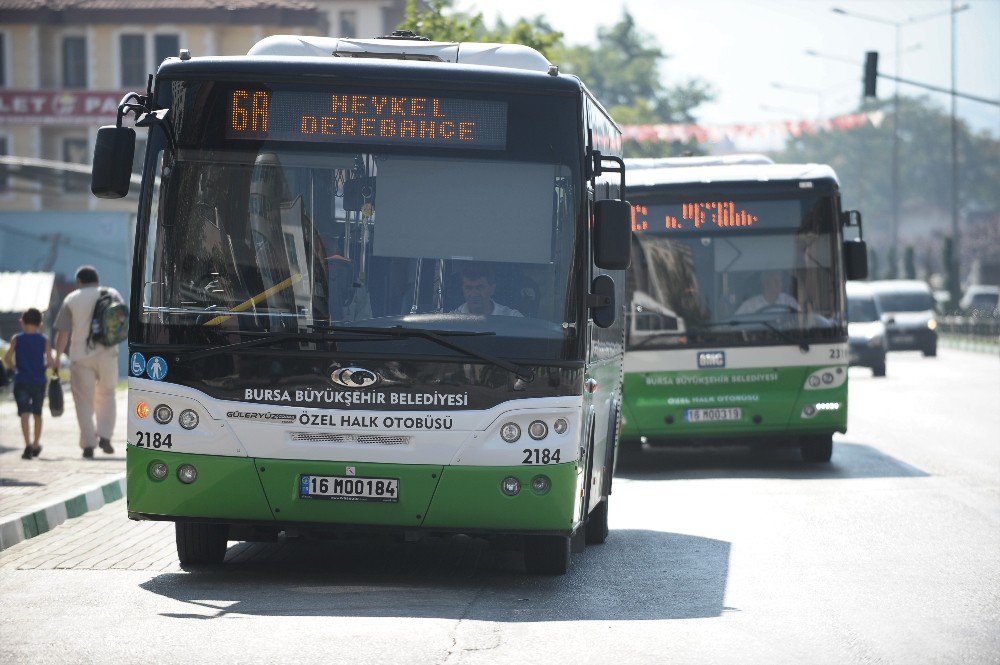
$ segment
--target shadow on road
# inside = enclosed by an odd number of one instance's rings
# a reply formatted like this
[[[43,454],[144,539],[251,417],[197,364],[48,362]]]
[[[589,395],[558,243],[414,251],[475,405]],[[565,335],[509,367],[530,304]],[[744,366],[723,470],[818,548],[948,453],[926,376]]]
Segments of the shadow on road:
[[[624,448],[619,455],[616,477],[643,480],[731,478],[829,479],[885,478],[900,477],[927,477],[927,473],[865,444],[839,441],[835,441],[832,461],[827,464],[807,464],[802,461],[797,448],[753,448],[745,446],[663,448]]]
[[[191,612],[163,613],[163,617],[214,619],[237,615],[440,618],[506,622],[601,620],[655,620],[715,617],[721,615],[729,567],[730,543],[681,534],[642,530],[613,530],[606,544],[588,547],[585,553],[575,554],[570,572],[560,577],[535,577],[524,574],[520,555],[512,540],[489,541],[462,536],[424,539],[415,543],[403,543],[384,538],[346,541],[293,541],[271,544],[241,543],[230,548],[222,568],[191,572],[162,574],[141,585],[144,590],[188,604]]]

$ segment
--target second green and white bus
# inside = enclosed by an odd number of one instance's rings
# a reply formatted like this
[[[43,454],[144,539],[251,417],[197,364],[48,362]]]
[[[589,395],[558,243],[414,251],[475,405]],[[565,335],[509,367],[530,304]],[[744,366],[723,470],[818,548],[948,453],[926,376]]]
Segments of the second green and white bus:
[[[622,438],[652,445],[756,443],[800,446],[805,461],[823,462],[831,460],[833,433],[847,431],[848,361],[844,284],[848,269],[856,275],[867,271],[863,241],[844,241],[844,226],[860,224],[860,215],[841,211],[839,184],[832,169],[823,165],[772,164],[767,158],[628,160],[630,201],[633,209],[633,258],[628,280],[629,313]]]

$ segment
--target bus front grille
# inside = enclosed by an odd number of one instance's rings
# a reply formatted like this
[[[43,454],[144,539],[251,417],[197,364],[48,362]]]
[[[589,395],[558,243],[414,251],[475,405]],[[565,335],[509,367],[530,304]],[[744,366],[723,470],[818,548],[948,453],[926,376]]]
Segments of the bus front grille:
[[[291,432],[291,440],[295,442],[328,443],[335,443],[390,446],[395,445],[405,445],[409,443],[411,437],[403,435],[382,435],[339,433],[311,432]]]

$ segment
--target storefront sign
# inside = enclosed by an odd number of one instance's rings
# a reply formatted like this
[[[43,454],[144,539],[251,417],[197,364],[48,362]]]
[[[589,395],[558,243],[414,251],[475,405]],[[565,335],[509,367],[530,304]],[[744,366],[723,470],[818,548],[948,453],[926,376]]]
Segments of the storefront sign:
[[[0,124],[20,123],[29,124],[81,124],[86,125],[109,124],[115,122],[117,115],[117,107],[124,93],[117,91],[54,90],[0,90]]]

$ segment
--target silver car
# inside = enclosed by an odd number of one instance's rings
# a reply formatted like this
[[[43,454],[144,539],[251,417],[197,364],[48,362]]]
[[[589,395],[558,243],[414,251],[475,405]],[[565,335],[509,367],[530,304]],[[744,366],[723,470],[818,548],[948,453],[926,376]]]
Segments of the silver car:
[[[873,376],[882,377],[886,376],[886,358],[888,349],[885,325],[874,293],[867,283],[850,281],[846,283],[847,299],[847,311],[849,342],[849,365],[867,367],[872,369]]]
[[[925,282],[917,280],[882,280],[868,283],[874,293],[882,314],[882,319],[886,326],[888,346],[889,350],[921,350],[924,356],[932,357],[937,355],[937,320],[935,310],[935,301],[931,288]]]

